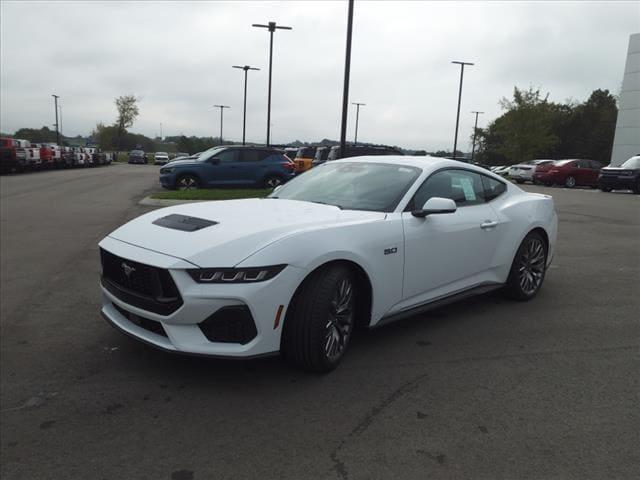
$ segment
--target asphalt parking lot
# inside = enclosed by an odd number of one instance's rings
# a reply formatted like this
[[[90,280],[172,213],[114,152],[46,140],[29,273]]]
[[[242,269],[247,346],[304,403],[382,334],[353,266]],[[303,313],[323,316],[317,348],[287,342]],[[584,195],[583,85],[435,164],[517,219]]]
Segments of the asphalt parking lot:
[[[532,187],[525,189],[554,195],[560,219],[558,251],[541,292],[531,303],[512,303],[493,293],[357,336],[339,370],[321,377],[298,371],[276,358],[243,363],[167,355],[116,333],[100,316],[98,241],[113,228],[147,210],[136,202],[157,186],[157,166],[115,165],[106,168],[49,172],[0,177],[1,223],[0,473],[3,479],[238,479],[242,478],[337,479],[395,478],[566,479],[639,478],[640,469],[640,197],[634,194]]]

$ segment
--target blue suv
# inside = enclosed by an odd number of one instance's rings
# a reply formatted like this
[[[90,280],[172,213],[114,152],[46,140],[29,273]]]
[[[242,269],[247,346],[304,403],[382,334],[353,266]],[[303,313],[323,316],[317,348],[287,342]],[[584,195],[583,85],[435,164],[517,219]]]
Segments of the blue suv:
[[[265,147],[223,146],[212,148],[198,155],[170,162],[160,169],[160,182],[163,187],[170,189],[183,189],[241,186],[256,186],[268,188],[275,188],[294,177],[294,164],[281,150]]]

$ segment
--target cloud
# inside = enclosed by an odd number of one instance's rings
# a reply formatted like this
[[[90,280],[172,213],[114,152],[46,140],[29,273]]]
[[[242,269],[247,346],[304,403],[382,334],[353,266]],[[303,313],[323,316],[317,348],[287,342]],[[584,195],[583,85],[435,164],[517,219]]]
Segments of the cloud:
[[[219,102],[233,106],[225,114],[225,138],[241,138],[243,73],[230,67],[235,64],[260,66],[261,71],[248,74],[247,137],[253,141],[265,141],[269,33],[250,25],[274,20],[294,27],[293,31],[278,31],[274,37],[274,53],[272,126],[274,142],[339,138],[346,24],[346,2],[79,2],[0,2],[1,31],[0,36],[0,128],[4,131],[53,123],[52,92],[62,96],[65,134],[87,134],[97,121],[109,123],[115,119],[114,97],[132,92],[140,98],[140,116],[132,130],[149,135],[158,134],[160,121],[165,134],[217,135],[219,116],[213,105]],[[355,5],[350,100],[363,102],[358,136],[360,140],[429,149],[452,148],[459,70],[450,60],[465,60],[477,64],[465,70],[459,144],[466,148],[473,124],[472,110],[484,110],[480,126],[499,115],[498,99],[511,95],[514,86],[538,86],[555,100],[585,99],[596,87],[619,91],[629,35],[640,30],[638,3],[624,2],[421,2],[357,1]],[[348,137],[353,139],[354,109],[350,110]],[[27,20],[30,35],[23,35]]]

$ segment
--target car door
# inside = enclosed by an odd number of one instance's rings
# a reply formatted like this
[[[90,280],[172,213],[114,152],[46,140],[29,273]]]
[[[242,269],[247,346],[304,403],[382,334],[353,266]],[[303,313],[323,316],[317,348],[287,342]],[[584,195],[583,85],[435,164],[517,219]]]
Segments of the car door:
[[[418,304],[474,286],[488,269],[494,255],[500,230],[497,214],[485,200],[485,194],[480,174],[463,169],[445,169],[432,174],[417,191],[402,215],[405,237],[405,263],[403,293],[403,300],[408,306]],[[455,213],[430,215],[423,218],[414,217],[410,211],[414,209],[421,209],[425,202],[432,197],[450,198],[456,202],[457,209]]]
[[[239,161],[239,149],[227,148],[206,161],[206,168],[204,169],[205,183],[210,187],[230,185],[234,183],[234,179],[237,175],[237,168]]]
[[[598,184],[598,179],[602,166],[599,162],[590,160],[589,162],[590,166],[590,170],[589,181],[588,185],[593,186],[597,186]]]
[[[267,165],[262,161],[265,156],[264,150],[251,148],[252,149],[244,149],[240,150],[240,161],[237,170],[237,181],[242,184],[251,185],[261,180],[264,175]]]

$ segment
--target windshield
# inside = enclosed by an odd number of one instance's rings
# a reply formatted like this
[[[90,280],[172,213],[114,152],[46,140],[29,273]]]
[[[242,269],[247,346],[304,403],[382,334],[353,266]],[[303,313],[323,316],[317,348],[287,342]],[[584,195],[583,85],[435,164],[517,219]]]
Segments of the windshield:
[[[269,197],[320,203],[337,206],[343,209],[388,212],[392,212],[397,206],[399,202],[421,172],[418,168],[400,165],[357,162],[341,163],[326,163],[306,172],[283,186]]]
[[[132,155],[142,155],[144,152],[140,150],[134,150],[129,153]]]
[[[640,169],[640,156],[636,156],[638,157],[633,157],[624,162],[621,166],[622,168],[635,169]]]
[[[191,156],[190,158],[195,158],[199,161],[205,161],[212,157],[214,154],[226,147],[217,146],[209,149],[203,152],[198,153]]]

